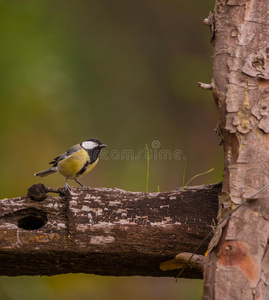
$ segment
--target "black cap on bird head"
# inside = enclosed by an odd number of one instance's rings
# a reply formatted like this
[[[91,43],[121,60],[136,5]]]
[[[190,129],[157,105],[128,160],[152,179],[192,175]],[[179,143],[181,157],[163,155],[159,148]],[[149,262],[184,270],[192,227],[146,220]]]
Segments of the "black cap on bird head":
[[[100,141],[101,140],[96,139],[92,138],[94,139],[89,139],[81,143],[81,147],[82,147],[86,150],[92,150],[96,148],[100,148],[100,149],[105,147],[108,146]]]

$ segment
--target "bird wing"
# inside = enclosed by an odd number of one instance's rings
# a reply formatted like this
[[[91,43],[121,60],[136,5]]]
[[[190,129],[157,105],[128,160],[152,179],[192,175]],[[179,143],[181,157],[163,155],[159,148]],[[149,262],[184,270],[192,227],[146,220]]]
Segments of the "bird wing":
[[[71,154],[80,150],[81,148],[82,147],[78,144],[73,146],[72,147],[65,152],[66,153],[61,154],[53,159],[54,160],[49,163],[49,164],[53,164],[53,166],[57,166],[58,162],[66,158],[71,155]]]

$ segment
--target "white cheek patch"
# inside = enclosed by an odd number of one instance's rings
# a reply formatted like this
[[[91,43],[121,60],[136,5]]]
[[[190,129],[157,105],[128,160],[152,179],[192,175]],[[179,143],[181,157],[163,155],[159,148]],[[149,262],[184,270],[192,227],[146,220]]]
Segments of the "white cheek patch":
[[[81,144],[83,148],[87,149],[88,150],[95,148],[97,145],[95,142],[89,141],[83,141],[85,142],[81,142],[83,143]]]

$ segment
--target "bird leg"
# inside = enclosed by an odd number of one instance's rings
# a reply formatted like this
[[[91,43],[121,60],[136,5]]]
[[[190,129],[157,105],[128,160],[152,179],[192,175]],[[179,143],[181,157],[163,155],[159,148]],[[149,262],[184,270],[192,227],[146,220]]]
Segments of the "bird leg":
[[[85,186],[76,179],[74,179],[80,186],[84,188]]]
[[[66,179],[65,190],[67,191],[71,191],[69,190],[71,189],[67,181],[67,177]]]

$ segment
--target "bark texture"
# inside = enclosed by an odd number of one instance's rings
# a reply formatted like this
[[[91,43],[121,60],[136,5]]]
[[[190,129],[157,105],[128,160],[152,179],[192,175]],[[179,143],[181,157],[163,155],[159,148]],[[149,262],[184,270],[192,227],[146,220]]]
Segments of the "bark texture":
[[[210,15],[214,53],[213,57],[214,61],[212,87],[219,114],[219,129],[224,143],[225,163],[222,193],[219,198],[219,219],[221,220],[225,214],[247,199],[253,193],[269,182],[269,46],[269,0],[217,0],[213,15]],[[204,300],[213,299],[242,299],[246,300],[261,299],[269,299],[269,256],[268,245],[269,223],[268,189],[267,189],[236,211],[222,227],[218,229],[211,243],[211,250],[206,260],[204,276]]]
[[[199,186],[162,193],[148,193],[130,192],[118,189],[101,188],[97,189],[72,188],[71,192],[64,195],[62,190],[58,190],[61,196],[52,196],[48,192],[54,191],[39,184],[30,188],[27,196],[17,198],[0,200],[0,275],[16,276],[21,275],[52,275],[64,273],[89,273],[102,275],[125,276],[137,275],[146,276],[174,276],[178,275],[178,270],[170,270],[164,271],[160,269],[160,263],[174,258],[180,252],[193,252],[203,239],[212,229],[213,219],[217,216],[218,204],[217,194],[221,191],[221,184]],[[188,278],[202,278],[202,270],[195,269],[187,269],[182,276]],[[208,247],[205,243],[198,253],[203,254]]]

